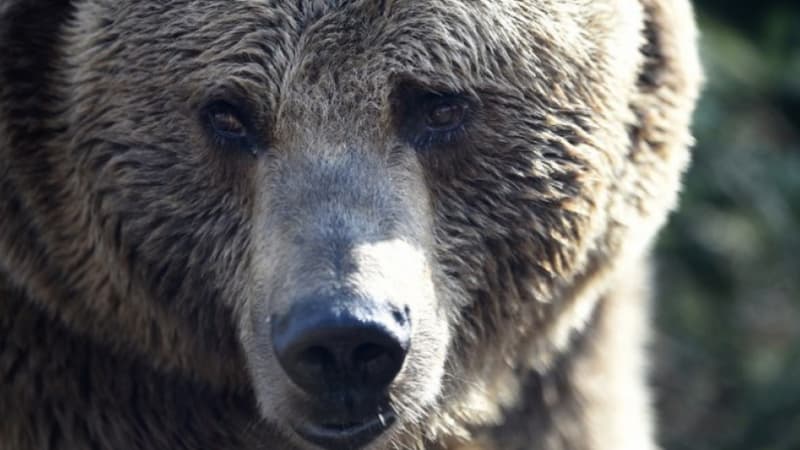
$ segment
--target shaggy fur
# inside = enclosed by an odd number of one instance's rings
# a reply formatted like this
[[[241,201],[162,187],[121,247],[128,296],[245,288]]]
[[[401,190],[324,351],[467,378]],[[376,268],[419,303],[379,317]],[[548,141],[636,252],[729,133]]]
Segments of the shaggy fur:
[[[692,14],[686,0],[408,0],[198,1],[6,0],[0,8],[0,448],[14,450],[73,449],[311,449],[290,428],[307,417],[307,402],[282,371],[269,344],[270,317],[310,293],[346,289],[408,305],[413,329],[411,351],[389,394],[398,421],[368,449],[646,450],[655,448],[646,379],[648,245],[674,205],[688,154],[690,117],[700,81]],[[419,131],[417,97],[436,94],[454,96],[470,105],[464,125],[439,135]],[[217,142],[204,124],[204,107],[221,99],[245,110],[250,133],[246,151]]]

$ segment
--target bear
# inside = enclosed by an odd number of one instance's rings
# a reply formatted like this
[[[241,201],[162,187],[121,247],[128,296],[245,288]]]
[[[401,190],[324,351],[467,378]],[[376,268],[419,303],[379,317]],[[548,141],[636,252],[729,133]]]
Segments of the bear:
[[[0,7],[0,446],[10,450],[138,449],[293,450],[337,449],[526,450],[657,449],[647,376],[650,245],[676,203],[691,144],[690,120],[701,83],[692,8],[687,0],[502,1],[474,0],[195,0],[191,1],[5,0]]]

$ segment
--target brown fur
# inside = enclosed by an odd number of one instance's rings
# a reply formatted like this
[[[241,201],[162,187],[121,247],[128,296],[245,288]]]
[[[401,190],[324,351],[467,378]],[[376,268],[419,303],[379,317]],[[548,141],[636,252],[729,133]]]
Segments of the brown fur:
[[[691,140],[687,130],[700,79],[691,11],[686,0],[500,1],[425,0],[184,1],[14,0],[0,4],[0,412],[0,449],[307,449],[288,424],[306,418],[306,402],[281,371],[269,343],[269,318],[308,293],[347,289],[408,304],[414,329],[410,354],[390,393],[398,422],[368,448],[591,450],[655,449],[646,380],[647,247],[674,205]],[[409,91],[455,92],[472,102],[466,127],[447,142],[421,142],[408,135],[403,120]],[[215,147],[199,120],[202,105],[215,98],[245,103],[255,130],[253,153]]]

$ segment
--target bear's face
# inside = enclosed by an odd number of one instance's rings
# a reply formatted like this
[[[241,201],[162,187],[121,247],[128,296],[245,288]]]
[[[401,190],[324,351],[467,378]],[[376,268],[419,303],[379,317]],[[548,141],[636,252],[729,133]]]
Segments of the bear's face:
[[[96,229],[94,250],[112,263],[110,278],[116,292],[135,292],[123,307],[95,300],[84,313],[113,319],[113,309],[150,311],[161,320],[144,331],[140,322],[111,321],[128,335],[125,345],[135,348],[158,342],[205,352],[180,354],[178,367],[195,374],[212,374],[206,366],[246,367],[264,417],[299,447],[340,442],[401,442],[426,420],[441,420],[440,430],[448,427],[446,403],[465,398],[481,372],[507,359],[525,342],[548,338],[571,305],[568,299],[594,271],[601,254],[611,253],[609,207],[619,195],[611,183],[625,168],[625,109],[637,67],[638,43],[616,37],[638,35],[604,2],[385,1],[209,2],[83,2],[69,26],[61,73],[67,121],[63,155],[75,172],[75,184],[65,188],[81,193],[88,222]],[[602,149],[596,142],[619,142]]]

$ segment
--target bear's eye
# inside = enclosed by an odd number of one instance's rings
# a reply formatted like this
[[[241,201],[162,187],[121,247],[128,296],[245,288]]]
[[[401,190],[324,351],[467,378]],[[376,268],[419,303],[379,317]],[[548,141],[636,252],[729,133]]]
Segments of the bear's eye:
[[[451,131],[459,127],[464,121],[466,115],[467,107],[466,103],[457,98],[447,98],[443,99],[438,99],[432,102],[428,107],[425,122],[426,127],[431,131]]]
[[[207,105],[204,109],[203,117],[210,135],[215,144],[225,148],[232,147],[249,151],[255,153],[253,149],[254,140],[249,128],[250,122],[242,109],[232,104],[225,101],[216,101]]]
[[[400,137],[416,149],[420,151],[426,151],[435,147],[443,147],[456,144],[464,137],[470,123],[473,119],[479,105],[478,99],[466,93],[456,92],[443,92],[437,89],[432,89],[409,82],[401,82],[395,88],[390,97],[394,124]]]
[[[246,136],[247,133],[245,128],[240,119],[230,111],[215,111],[210,113],[210,121],[213,128],[216,133],[223,137],[234,139],[242,138]]]

